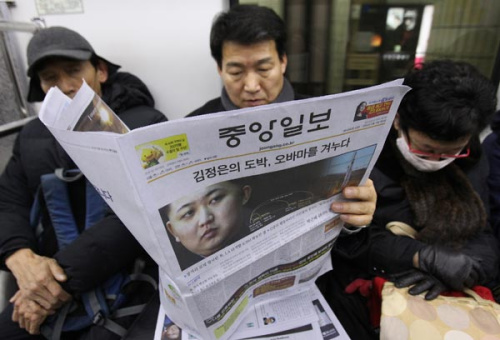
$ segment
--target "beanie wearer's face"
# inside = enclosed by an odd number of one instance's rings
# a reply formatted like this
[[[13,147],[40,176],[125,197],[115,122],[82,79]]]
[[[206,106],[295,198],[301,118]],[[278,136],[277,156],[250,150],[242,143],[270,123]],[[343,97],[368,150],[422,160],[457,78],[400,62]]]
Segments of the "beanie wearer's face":
[[[65,58],[50,58],[41,65],[37,70],[37,74],[40,80],[40,85],[44,93],[47,93],[50,88],[56,86],[65,94],[72,99],[81,86],[84,80],[99,96],[102,96],[101,84],[107,80],[108,74],[105,62],[99,62],[95,68],[89,60],[83,61]]]

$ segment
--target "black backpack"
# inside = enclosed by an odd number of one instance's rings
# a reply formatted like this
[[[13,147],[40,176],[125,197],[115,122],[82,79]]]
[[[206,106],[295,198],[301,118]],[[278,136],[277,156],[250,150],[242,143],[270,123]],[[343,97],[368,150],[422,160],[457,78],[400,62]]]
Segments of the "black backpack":
[[[150,283],[156,291],[158,283],[150,276],[142,273],[142,266],[137,262],[132,273],[124,271],[113,275],[98,287],[82,294],[59,309],[55,314],[48,317],[42,325],[41,332],[47,339],[59,339],[62,332],[75,331],[81,330],[92,325],[99,325],[123,337],[128,330],[112,320],[126,316],[139,314],[146,304],[141,304],[125,308],[121,308],[127,301],[127,296],[124,288],[132,282],[137,281],[144,281]],[[92,185],[78,169],[70,170],[57,169],[54,173],[46,174],[41,176],[41,182],[31,212],[30,220],[33,227],[39,232],[41,228],[40,222],[42,217],[42,201],[44,202],[55,232],[59,248],[62,249],[75,240],[80,234],[71,208],[69,194],[69,186],[78,181],[85,180],[86,203],[85,229],[93,225],[104,217],[108,206]]]

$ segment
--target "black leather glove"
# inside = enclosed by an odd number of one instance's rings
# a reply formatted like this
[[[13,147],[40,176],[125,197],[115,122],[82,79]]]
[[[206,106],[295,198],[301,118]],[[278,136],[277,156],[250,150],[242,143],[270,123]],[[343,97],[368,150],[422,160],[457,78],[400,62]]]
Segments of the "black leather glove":
[[[471,287],[477,284],[483,280],[485,276],[479,261],[465,254],[438,246],[427,246],[419,251],[419,269],[428,273],[439,280],[447,286],[455,290],[461,291],[466,287]]]
[[[441,292],[447,290],[446,286],[436,278],[429,274],[421,271],[417,269],[413,269],[406,272],[394,275],[394,283],[397,288],[401,288],[405,287],[414,286],[407,291],[412,295],[418,295],[426,291],[425,300],[432,300],[439,296]]]

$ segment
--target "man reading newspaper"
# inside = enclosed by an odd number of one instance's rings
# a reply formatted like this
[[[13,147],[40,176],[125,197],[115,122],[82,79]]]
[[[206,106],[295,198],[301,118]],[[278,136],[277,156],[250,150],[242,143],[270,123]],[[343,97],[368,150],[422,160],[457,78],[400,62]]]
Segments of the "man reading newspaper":
[[[214,22],[211,29],[210,42],[211,53],[217,64],[217,68],[224,85],[221,96],[208,102],[188,115],[190,117],[247,107],[251,107],[306,98],[306,96],[295,93],[290,83],[284,76],[287,67],[286,40],[286,32],[284,22],[273,10],[265,7],[249,5],[237,5],[219,15]],[[333,211],[340,214],[342,220],[349,225],[359,227],[370,223],[375,209],[376,199],[376,192],[370,179],[364,185],[353,187],[346,187],[343,192],[346,198],[356,200],[349,202],[336,202],[330,207]],[[369,329],[367,317],[366,325],[360,328],[358,323],[359,313],[356,319],[346,320],[347,314],[337,309],[340,318],[352,338],[365,338],[369,335],[362,333],[365,328]],[[325,284],[324,289],[341,289],[329,287]],[[352,299],[356,298],[344,296],[340,298]],[[357,239],[362,239],[360,234]],[[357,304],[357,300],[352,303]]]

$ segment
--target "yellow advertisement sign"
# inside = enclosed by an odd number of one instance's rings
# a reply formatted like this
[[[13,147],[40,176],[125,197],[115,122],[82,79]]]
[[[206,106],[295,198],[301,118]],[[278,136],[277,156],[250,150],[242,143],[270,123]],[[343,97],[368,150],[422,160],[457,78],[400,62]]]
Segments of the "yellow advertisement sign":
[[[181,134],[157,140],[136,146],[136,150],[144,169],[146,169],[170,160],[176,159],[179,155],[181,153],[189,151],[189,145],[186,134]]]

